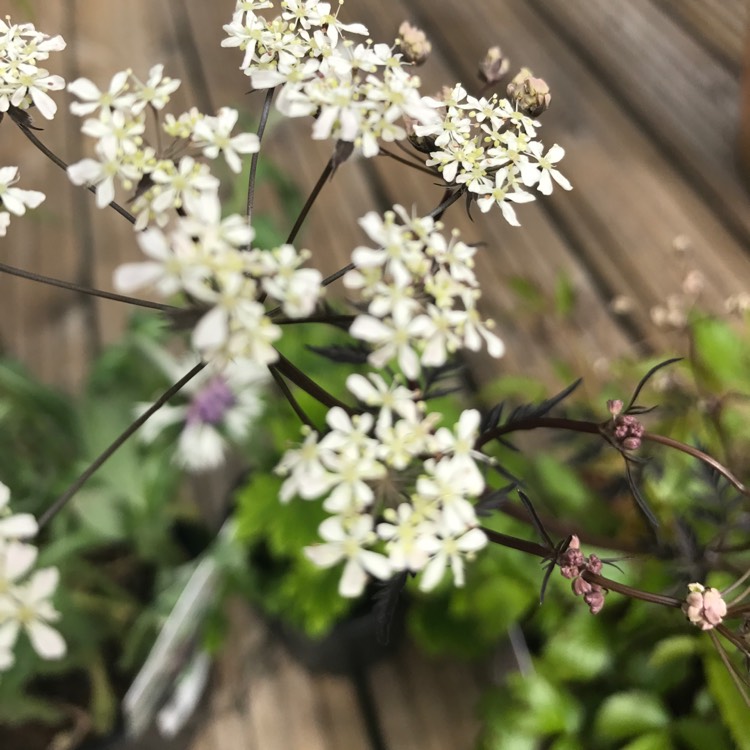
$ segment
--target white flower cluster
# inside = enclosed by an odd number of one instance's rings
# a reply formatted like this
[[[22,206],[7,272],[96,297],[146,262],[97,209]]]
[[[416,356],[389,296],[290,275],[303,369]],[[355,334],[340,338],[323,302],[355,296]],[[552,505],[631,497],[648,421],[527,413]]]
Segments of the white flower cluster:
[[[24,629],[37,653],[44,659],[59,659],[65,654],[66,644],[58,632],[48,624],[59,619],[59,614],[52,604],[51,599],[57,587],[59,575],[57,569],[52,567],[32,571],[38,552],[37,548],[26,541],[37,533],[37,521],[29,514],[11,514],[9,508],[10,490],[0,482],[0,672],[8,669],[14,664],[14,650],[20,630]]]
[[[322,568],[346,562],[339,588],[341,595],[353,598],[361,593],[370,575],[383,581],[398,572],[422,573],[420,588],[426,592],[436,587],[450,567],[456,587],[464,584],[464,564],[488,542],[478,524],[473,503],[485,490],[485,481],[476,461],[484,457],[472,449],[479,432],[480,414],[475,410],[464,411],[453,429],[435,427],[440,415],[428,412],[417,391],[411,391],[395,379],[390,385],[378,373],[365,377],[355,373],[347,379],[347,387],[364,405],[377,411],[351,416],[341,407],[331,408],[326,419],[330,431],[322,437],[310,430],[301,448],[288,450],[276,470],[286,477],[279,496],[284,503],[297,496],[310,501],[324,496],[323,507],[332,514],[321,525],[318,532],[325,543],[306,548],[307,557]]]
[[[254,88],[281,87],[276,103],[278,110],[288,117],[316,115],[312,139],[334,139],[350,143],[367,158],[378,154],[378,140],[389,142],[405,139],[407,132],[399,121],[405,116],[422,123],[436,123],[438,119],[433,109],[424,102],[419,92],[420,79],[404,70],[400,54],[395,54],[388,44],[356,44],[343,38],[343,33],[366,35],[369,31],[361,24],[342,24],[331,10],[331,3],[315,0],[281,0],[281,15],[269,20],[254,11],[274,7],[272,2],[245,2],[238,0],[232,23],[223,26],[229,37],[221,43],[226,47],[238,47],[246,53],[240,68],[250,77]]]
[[[554,180],[565,190],[571,190],[570,182],[554,168],[564,155],[564,149],[555,143],[545,155],[543,144],[535,139],[539,123],[514,108],[508,100],[492,95],[489,99],[470,96],[460,83],[440,99],[431,99],[431,104],[443,117],[435,124],[414,125],[415,134],[421,138],[428,138],[433,144],[426,165],[437,168],[446,184],[460,186],[477,196],[477,202],[482,212],[487,212],[494,204],[499,207],[506,221],[517,227],[519,223],[512,204],[534,201],[536,196],[526,189],[534,186],[544,195],[551,194]]]
[[[198,162],[188,153],[176,158],[177,153],[191,147],[195,153],[213,159],[221,153],[234,173],[241,171],[241,155],[259,151],[259,142],[255,133],[230,134],[238,119],[238,111],[224,107],[215,116],[203,115],[194,108],[176,118],[168,113],[161,123],[158,115],[166,106],[181,81],[163,75],[163,65],[154,65],[146,82],[140,81],[129,69],[114,74],[107,91],[102,91],[90,80],[81,77],[67,87],[80,100],[70,105],[74,114],[88,118],[83,122],[82,133],[96,139],[95,158],[86,158],[68,167],[68,174],[74,184],[96,186],[96,203],[101,209],[115,199],[116,180],[127,191],[136,190],[133,209],[137,217],[136,228],[142,229],[152,222],[164,227],[176,209],[195,210],[197,204],[218,192],[219,182],[206,165]],[[148,111],[156,116],[159,135],[155,142],[160,143],[162,133],[172,137],[166,147],[157,149],[144,141]]]
[[[429,217],[411,217],[402,206],[396,205],[382,217],[371,211],[359,223],[378,248],[358,247],[351,253],[355,269],[344,277],[345,286],[358,291],[367,303],[367,313],[357,316],[350,328],[350,334],[374,347],[369,359],[371,366],[382,368],[395,360],[407,378],[416,380],[423,366],[434,367],[443,365],[451,354],[462,349],[477,351],[485,344],[491,357],[500,357],[504,352],[504,343],[491,331],[492,321],[482,321],[477,309],[480,294],[479,283],[473,271],[475,248],[461,241],[456,230],[448,241],[442,233],[442,224]]]
[[[38,191],[21,189],[13,186],[18,180],[18,166],[9,167],[0,167],[0,208],[5,209],[0,211],[0,236],[5,236],[10,222],[10,213],[20,216],[25,214],[27,208],[36,208],[45,200],[45,194]]]
[[[60,35],[52,37],[37,31],[32,23],[12,24],[9,16],[4,20],[0,19],[0,113],[7,112],[11,106],[23,110],[28,110],[33,104],[46,119],[52,119],[56,113],[57,105],[47,92],[62,89],[66,83],[60,75],[52,75],[44,67],[39,67],[39,63],[47,59],[50,52],[63,50],[67,44]]]
[[[248,361],[230,362],[221,372],[209,366],[205,368],[183,388],[177,398],[162,407],[144,424],[139,433],[140,439],[146,443],[153,442],[164,430],[176,425],[181,427],[175,451],[175,462],[189,470],[198,472],[217,467],[223,463],[229,440],[237,444],[247,437],[255,419],[262,413],[261,391],[270,378],[267,368]],[[164,372],[175,383],[200,361],[194,354],[177,361],[163,348],[144,343],[143,350]],[[149,408],[151,403],[137,404],[136,411],[139,415]],[[185,403],[179,403],[181,396]]]
[[[281,328],[268,317],[260,295],[269,297],[278,302],[287,316],[297,318],[309,315],[315,307],[322,291],[320,271],[300,267],[310,254],[287,244],[271,250],[249,249],[255,233],[241,216],[234,215],[221,219],[219,197],[208,193],[198,201],[185,203],[186,215],[177,218],[168,233],[154,226],[137,235],[138,244],[151,261],[123,264],[115,272],[115,287],[127,293],[151,286],[166,297],[183,292],[194,302],[205,305],[207,310],[195,327],[192,336],[193,346],[205,359],[214,359],[220,365],[236,360],[249,360],[258,366],[276,361],[278,354],[272,344],[281,337]]]

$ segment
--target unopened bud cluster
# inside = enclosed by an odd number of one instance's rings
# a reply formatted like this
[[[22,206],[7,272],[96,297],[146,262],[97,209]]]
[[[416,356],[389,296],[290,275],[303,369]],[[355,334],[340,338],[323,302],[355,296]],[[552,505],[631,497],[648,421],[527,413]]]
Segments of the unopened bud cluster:
[[[429,56],[432,50],[432,46],[424,31],[412,25],[407,21],[403,21],[398,30],[399,36],[396,42],[398,49],[402,54],[405,61],[418,66],[423,64]]]
[[[479,78],[487,84],[493,84],[498,82],[505,76],[510,66],[510,61],[504,57],[499,46],[494,46],[489,48],[485,56],[479,63]]]
[[[623,401],[619,400],[609,400],[607,403],[608,409],[613,418],[611,423],[610,434],[615,443],[621,448],[625,450],[635,450],[640,447],[645,429],[643,425],[635,416],[621,413],[623,406]]]
[[[701,583],[692,583],[687,586],[690,592],[682,606],[682,610],[691,623],[703,630],[709,630],[720,624],[727,613],[727,605],[722,597],[721,592],[714,588],[705,588]]]
[[[558,558],[558,563],[561,573],[564,577],[572,580],[572,589],[576,596],[582,596],[592,614],[599,614],[604,604],[605,590],[598,584],[587,581],[581,576],[587,571],[598,575],[602,568],[602,561],[594,554],[587,556],[580,551],[580,541],[577,536],[573,535],[567,548]]]
[[[550,89],[547,83],[541,78],[535,78],[529,69],[523,68],[508,85],[507,94],[510,101],[515,105],[516,109],[530,117],[537,117],[549,108],[551,99]]]

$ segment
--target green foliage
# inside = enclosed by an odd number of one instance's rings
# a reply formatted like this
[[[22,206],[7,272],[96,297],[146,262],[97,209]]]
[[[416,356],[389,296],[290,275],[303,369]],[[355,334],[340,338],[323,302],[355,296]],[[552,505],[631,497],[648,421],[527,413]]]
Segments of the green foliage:
[[[532,646],[534,672],[523,677],[514,674],[487,695],[483,704],[485,727],[480,746],[486,750],[518,748],[664,750],[715,747],[750,747],[750,712],[708,636],[687,625],[680,613],[609,594],[603,611],[594,618],[578,600],[561,606],[559,579],[553,574],[546,602],[523,629]],[[658,374],[639,397],[639,404],[659,404],[658,410],[642,418],[648,430],[694,445],[723,461],[745,483],[750,475],[749,452],[750,332],[726,321],[696,315],[688,327],[687,359]],[[746,545],[741,503],[735,491],[691,456],[648,443],[638,453],[648,461],[634,473],[641,491],[660,518],[661,553],[623,560],[625,582],[639,589],[672,594],[685,590],[685,568],[713,566],[700,557],[706,544],[719,537],[727,545]],[[525,481],[538,513],[576,521],[581,531],[610,537],[615,550],[621,542],[644,544],[644,530],[627,487],[622,485],[623,461],[612,449],[592,454],[581,450],[586,440],[569,439],[563,447],[548,445],[542,455],[508,456],[500,450],[497,458]],[[612,383],[594,406],[604,420],[606,398],[626,398],[635,383],[659,359],[619,364],[620,384]],[[705,584],[726,588],[737,576],[709,572]],[[742,572],[750,562],[741,551],[732,566]],[[623,581],[619,573],[605,569],[605,575]],[[527,399],[539,398],[530,387]],[[509,387],[503,383],[493,395]],[[745,665],[735,659],[741,673]]]
[[[65,716],[44,686],[70,680],[81,697],[62,689],[64,701],[87,700],[85,708],[94,731],[109,733],[116,723],[122,685],[142,662],[180,589],[180,568],[196,551],[186,549],[174,533],[177,526],[194,522],[195,510],[179,501],[181,478],[167,451],[130,440],[99,471],[42,533],[39,566],[54,565],[60,570],[60,583],[55,603],[62,615],[57,625],[67,643],[67,653],[61,661],[41,661],[24,636],[19,642],[14,666],[0,676],[0,723],[59,723]],[[105,350],[94,364],[82,395],[74,399],[39,383],[13,363],[0,362],[0,473],[11,489],[14,509],[41,514],[91,460],[133,420],[133,405],[165,387],[164,375],[144,360],[140,347],[144,340],[159,341],[163,327],[152,317],[138,316],[121,342]]]

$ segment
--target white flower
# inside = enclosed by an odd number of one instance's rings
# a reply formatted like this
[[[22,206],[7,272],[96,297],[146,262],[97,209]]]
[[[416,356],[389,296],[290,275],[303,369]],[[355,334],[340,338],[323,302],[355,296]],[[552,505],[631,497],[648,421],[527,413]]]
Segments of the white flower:
[[[214,159],[221,152],[231,170],[236,173],[240,173],[242,168],[240,154],[250,154],[258,152],[260,148],[258,136],[252,133],[241,133],[233,137],[229,136],[238,119],[238,111],[227,107],[221,107],[216,117],[206,116],[197,121],[192,133],[192,139],[202,150],[204,156]]]
[[[266,369],[244,359],[230,362],[220,373],[209,367],[205,368],[181,390],[180,395],[186,398],[186,403],[163,407],[147,421],[140,433],[141,440],[152,443],[163,430],[174,425],[181,426],[174,460],[189,470],[198,472],[217,467],[223,463],[229,442],[238,443],[246,438],[252,429],[253,424],[262,411],[261,390],[270,377]],[[180,361],[174,359],[164,350],[148,346],[145,351],[161,368],[172,381],[177,381],[200,361],[191,354]],[[139,404],[137,413],[143,413],[151,404]]]
[[[149,77],[145,84],[131,74],[134,84],[134,94],[131,109],[134,114],[138,114],[147,106],[160,110],[164,108],[169,101],[171,94],[179,88],[181,81],[163,75],[164,66],[160,63],[152,67],[149,72]]]
[[[53,75],[37,64],[49,57],[49,52],[62,50],[66,44],[61,36],[50,37],[36,30],[32,23],[12,24],[7,16],[5,20],[0,19],[0,112],[7,112],[10,106],[25,110],[34,104],[45,119],[52,119],[57,109],[56,104],[46,92],[63,88],[65,84],[61,76]]]
[[[487,213],[495,203],[499,206],[506,221],[513,226],[521,226],[510,203],[527,203],[535,200],[534,195],[518,189],[513,182],[512,174],[507,166],[496,171],[494,188],[490,187],[482,188],[482,196],[477,200],[477,204],[482,212]]]
[[[394,571],[408,570],[414,573],[422,570],[429,560],[429,556],[418,540],[424,536],[434,536],[435,528],[433,523],[415,510],[410,503],[400,503],[396,510],[390,508],[386,509],[383,515],[386,520],[377,526],[377,533],[379,537],[387,542],[386,547],[391,565]]]
[[[541,194],[550,195],[553,190],[553,180],[566,190],[572,190],[570,182],[554,167],[565,155],[564,149],[557,144],[553,145],[544,157],[542,154],[544,146],[539,142],[530,142],[526,150],[536,158],[536,162],[527,161],[520,165],[521,181],[528,187],[535,185]]]
[[[352,336],[374,345],[376,349],[367,357],[370,364],[377,368],[383,368],[392,360],[396,359],[405,376],[409,379],[416,379],[420,372],[419,358],[417,347],[423,322],[420,318],[424,316],[412,317],[406,308],[398,307],[391,317],[381,320],[369,315],[358,315],[348,330]]]
[[[418,418],[418,410],[416,402],[417,393],[402,385],[396,379],[389,385],[379,373],[368,373],[367,377],[359,374],[352,374],[348,376],[346,383],[347,389],[364,404],[370,407],[378,407],[378,429],[391,426],[392,421],[392,412],[411,422],[416,422]]]
[[[178,209],[183,207],[190,213],[196,213],[201,210],[197,205],[205,196],[212,197],[219,189],[219,180],[211,174],[207,165],[196,163],[191,156],[183,156],[176,166],[172,161],[162,160],[150,175],[157,188],[155,195],[151,203],[152,210],[156,213],[162,213],[172,208]]]
[[[10,497],[10,489],[0,481],[0,540],[13,540],[26,539],[34,536],[37,532],[38,528],[36,520],[32,515],[27,513],[11,515],[9,507]]]
[[[32,545],[13,540],[0,539],[0,600],[12,594],[13,586],[29,572],[35,563],[38,555],[38,549]]]
[[[485,485],[484,479],[476,464],[476,460],[487,460],[486,456],[473,448],[479,433],[481,418],[479,411],[475,410],[464,410],[461,415],[453,431],[445,427],[438,429],[435,435],[435,443],[440,453],[450,456],[449,461],[453,471],[461,475],[467,493],[476,496],[483,492]]]
[[[128,81],[130,74],[130,70],[123,70],[116,73],[112,78],[107,91],[102,91],[90,80],[86,78],[79,78],[67,85],[68,91],[82,101],[71,103],[70,108],[71,113],[80,116],[91,114],[100,108],[104,110],[126,110],[131,108],[134,98],[132,93],[128,93]]]
[[[456,536],[477,525],[477,520],[473,505],[466,497],[476,497],[484,488],[483,477],[468,476],[462,471],[460,466],[444,459],[435,464],[432,460],[425,463],[430,474],[419,477],[416,484],[417,495],[429,506],[433,507],[441,519],[443,528],[451,535]]]
[[[59,619],[59,614],[50,601],[57,587],[59,576],[57,568],[45,568],[34,573],[27,583],[13,587],[11,596],[0,599],[0,629],[6,631],[0,637],[0,641],[14,641],[19,629],[23,628],[28,636],[35,651],[44,659],[59,659],[66,653],[66,645],[64,639],[49,623]]]
[[[33,209],[40,205],[45,199],[45,194],[41,192],[32,190],[28,190],[12,187],[18,180],[18,167],[14,166],[0,167],[0,201],[7,211],[18,216],[24,215],[27,207]]]
[[[95,186],[97,208],[103,208],[113,201],[115,197],[115,178],[118,177],[125,181],[134,181],[139,178],[139,174],[134,168],[123,161],[123,155],[118,152],[116,145],[109,141],[102,141],[98,146],[97,151],[101,161],[90,158],[85,158],[78,162],[68,166],[67,173],[71,182],[76,185],[90,185]]]
[[[297,318],[306,317],[313,312],[322,293],[322,275],[319,270],[310,268],[300,268],[310,255],[309,251],[297,251],[292,245],[286,244],[269,251],[259,251],[257,256],[263,277],[261,283],[266,292],[281,303],[284,313],[290,317]]]
[[[473,528],[458,537],[448,536],[441,538],[434,536],[427,536],[420,538],[419,542],[426,553],[434,556],[424,569],[420,585],[421,591],[429,591],[435,588],[443,578],[446,567],[450,567],[453,573],[454,583],[457,587],[463,586],[465,578],[464,571],[464,560],[473,558],[476,552],[484,547],[488,541],[484,532],[477,528]]]
[[[376,536],[372,530],[374,520],[368,515],[361,515],[348,519],[332,515],[319,526],[319,535],[327,543],[306,547],[304,551],[307,557],[316,565],[323,568],[331,567],[346,559],[346,563],[339,586],[339,593],[345,597],[357,597],[362,593],[368,578],[368,573],[382,580],[388,579],[392,573],[387,557],[366,548],[376,541]]]
[[[305,439],[300,447],[287,450],[274,470],[277,474],[287,477],[280,490],[280,501],[287,504],[296,494],[305,499],[315,499],[329,490],[332,484],[333,478],[328,472],[323,463],[323,455],[328,452],[322,447],[318,439],[318,433],[312,430],[307,426],[303,426],[303,432]]]
[[[10,223],[10,214],[6,211],[0,211],[0,236],[5,236],[7,232],[7,228]]]

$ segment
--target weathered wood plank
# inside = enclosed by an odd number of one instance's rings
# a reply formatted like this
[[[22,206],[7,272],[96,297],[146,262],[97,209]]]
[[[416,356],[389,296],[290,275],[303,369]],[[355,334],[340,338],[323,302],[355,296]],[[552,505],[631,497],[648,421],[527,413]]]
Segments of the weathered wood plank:
[[[373,667],[370,674],[370,680],[377,702],[379,715],[386,746],[403,750],[442,750],[446,748],[470,748],[477,737],[478,725],[474,718],[480,683],[467,665],[456,661],[431,659],[414,651],[413,647],[406,645],[397,656]]]
[[[648,136],[640,131],[610,98],[606,90],[546,26],[540,22],[527,3],[508,0],[501,5],[491,0],[478,1],[470,7],[442,2],[437,4],[414,0],[409,5],[468,81],[473,74],[473,62],[465,58],[468,45],[484,47],[499,41],[517,65],[527,64],[549,81],[553,94],[553,108],[544,115],[543,139],[563,144],[568,152],[562,168],[576,189],[569,193],[557,192],[544,203],[557,225],[594,276],[614,294],[624,294],[638,301],[632,320],[644,338],[653,336],[654,328],[649,319],[648,309],[679,289],[685,271],[675,263],[670,249],[676,235],[686,235],[694,241],[695,265],[709,280],[705,298],[709,304],[720,305],[725,295],[743,289],[750,279],[750,266],[743,247],[727,231]],[[461,34],[445,34],[442,29],[460,29]],[[494,36],[499,25],[504,31],[500,37]]]
[[[497,321],[508,348],[506,357],[498,363],[481,356],[471,359],[476,379],[487,384],[502,372],[523,372],[559,384],[553,372],[557,358],[578,364],[582,372],[591,376],[594,362],[602,358],[614,358],[632,351],[631,342],[619,322],[610,315],[606,299],[587,269],[575,255],[544,209],[542,199],[538,204],[520,207],[518,213],[523,226],[514,229],[495,211],[483,215],[474,207],[471,221],[466,215],[462,201],[451,208],[444,219],[446,226],[460,228],[466,240],[483,242],[477,255],[477,272],[483,283],[483,311]],[[436,180],[385,159],[377,159],[375,163],[377,177],[391,200],[426,212],[433,209],[442,198],[442,190],[432,185]],[[441,85],[451,85],[458,79],[440,45],[436,45],[429,62],[420,70],[425,92],[437,91]],[[539,288],[548,301],[545,310],[536,314],[523,314],[517,297],[508,284],[513,277],[528,279]],[[388,14],[374,8],[362,8],[361,16],[375,39],[386,40],[393,31],[393,19],[399,17],[395,2],[390,4]],[[569,280],[578,301],[569,319],[555,314],[552,300],[556,286],[564,276]],[[470,64],[485,51],[467,43],[464,54]],[[463,80],[471,90],[472,78]],[[400,17],[409,16],[404,8]]]
[[[707,47],[716,57],[724,62],[735,73],[741,68],[750,19],[750,7],[745,0],[654,0],[656,6],[687,28],[699,43]]]
[[[611,95],[633,112],[653,135],[668,158],[676,160],[689,174],[696,187],[704,191],[713,208],[745,242],[750,243],[750,214],[747,197],[738,179],[736,141],[739,101],[739,79],[720,64],[686,31],[677,25],[649,0],[614,3],[609,0],[570,0],[553,3],[532,0],[529,4],[581,58],[586,66],[604,82]],[[539,23],[530,17],[533,29],[540,32]]]

